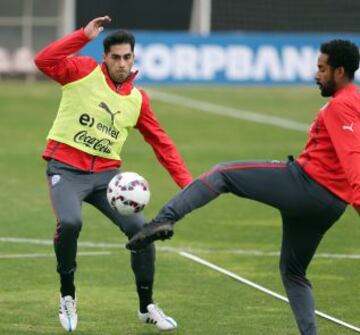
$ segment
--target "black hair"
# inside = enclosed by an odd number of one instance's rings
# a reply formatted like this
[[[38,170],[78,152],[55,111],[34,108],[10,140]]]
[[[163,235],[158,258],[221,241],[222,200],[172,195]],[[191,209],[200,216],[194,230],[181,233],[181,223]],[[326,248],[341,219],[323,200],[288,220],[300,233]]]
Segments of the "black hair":
[[[321,53],[328,55],[328,63],[332,68],[336,68],[343,67],[345,72],[349,79],[354,79],[354,75],[355,71],[359,68],[359,48],[355,44],[350,41],[337,39],[338,40],[332,40],[328,42],[322,44],[320,49]]]
[[[120,30],[115,32],[114,32],[109,35],[105,38],[103,42],[104,52],[107,53],[109,52],[112,45],[121,44],[130,44],[132,52],[134,51],[135,41],[134,35],[128,31],[126,30]]]

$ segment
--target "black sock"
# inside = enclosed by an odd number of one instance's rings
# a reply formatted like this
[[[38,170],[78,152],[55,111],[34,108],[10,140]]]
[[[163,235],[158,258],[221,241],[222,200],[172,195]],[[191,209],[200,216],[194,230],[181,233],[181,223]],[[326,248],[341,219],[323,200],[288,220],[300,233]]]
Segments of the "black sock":
[[[63,297],[69,295],[75,298],[75,294],[74,277],[74,273],[70,273],[72,274],[60,275],[61,289],[60,287],[61,296]]]
[[[147,313],[147,307],[148,305],[153,303],[152,296],[153,283],[152,281],[150,282],[138,282],[136,283],[138,295],[139,296],[140,308],[140,312],[143,313]]]

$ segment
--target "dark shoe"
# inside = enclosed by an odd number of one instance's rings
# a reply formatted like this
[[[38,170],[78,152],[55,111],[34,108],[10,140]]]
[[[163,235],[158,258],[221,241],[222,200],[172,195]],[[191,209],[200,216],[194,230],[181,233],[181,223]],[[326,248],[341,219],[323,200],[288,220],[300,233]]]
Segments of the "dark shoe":
[[[135,250],[133,251],[144,249],[148,245],[154,241],[159,240],[164,240],[169,239],[174,235],[173,226],[172,222],[168,222],[158,223],[153,221],[148,224],[144,225],[142,229],[136,234],[132,237],[126,245],[126,248],[130,250]]]

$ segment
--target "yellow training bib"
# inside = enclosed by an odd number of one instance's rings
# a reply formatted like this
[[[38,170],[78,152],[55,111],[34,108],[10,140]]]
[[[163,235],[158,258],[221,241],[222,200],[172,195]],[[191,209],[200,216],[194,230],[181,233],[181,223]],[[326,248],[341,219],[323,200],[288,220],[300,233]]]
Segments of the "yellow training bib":
[[[129,95],[125,96],[120,95],[115,92],[109,87],[99,65],[89,75],[77,81],[64,85],[63,88],[62,97],[56,118],[47,138],[63,143],[95,156],[113,159],[120,160],[120,154],[129,132],[136,124],[140,113],[142,101],[142,96],[139,90],[134,87]]]

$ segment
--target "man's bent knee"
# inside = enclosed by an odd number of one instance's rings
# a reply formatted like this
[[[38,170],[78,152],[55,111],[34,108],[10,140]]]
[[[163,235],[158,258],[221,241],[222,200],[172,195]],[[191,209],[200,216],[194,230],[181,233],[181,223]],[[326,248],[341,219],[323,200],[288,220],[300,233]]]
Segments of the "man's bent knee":
[[[280,268],[281,277],[284,284],[286,286],[298,285],[307,286],[311,287],[311,284],[305,275],[305,272],[301,270],[296,270],[295,268],[291,267],[286,264],[280,263],[279,270]]]
[[[68,234],[78,234],[80,231],[82,226],[82,222],[80,219],[72,218],[70,219],[64,219],[58,222],[57,228],[57,232],[59,235],[59,233],[67,235]]]
[[[224,170],[228,165],[230,163],[219,163],[216,165],[210,170],[199,177],[199,180],[202,182],[215,192],[218,193],[223,193],[227,192],[227,188],[226,183],[224,176]]]

